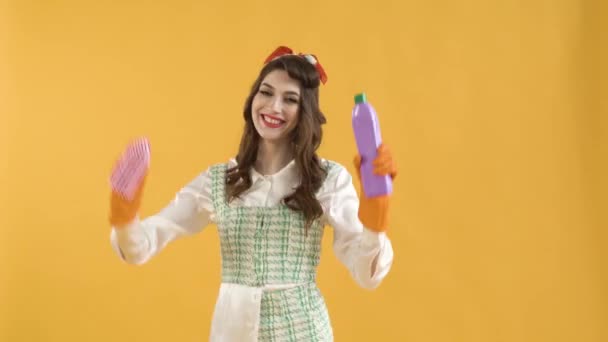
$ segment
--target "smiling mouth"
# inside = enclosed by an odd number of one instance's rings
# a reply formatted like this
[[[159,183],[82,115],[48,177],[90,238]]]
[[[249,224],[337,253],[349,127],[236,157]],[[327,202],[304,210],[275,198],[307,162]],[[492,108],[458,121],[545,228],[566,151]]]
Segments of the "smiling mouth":
[[[285,121],[269,115],[264,114],[260,114],[262,120],[265,125],[271,128],[276,128],[280,127],[285,124]]]

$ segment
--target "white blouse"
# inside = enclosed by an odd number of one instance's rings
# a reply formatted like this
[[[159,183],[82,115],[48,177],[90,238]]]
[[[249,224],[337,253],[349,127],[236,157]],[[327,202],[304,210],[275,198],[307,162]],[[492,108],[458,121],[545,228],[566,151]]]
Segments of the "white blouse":
[[[374,232],[364,227],[358,217],[359,199],[350,174],[344,166],[338,165],[332,168],[316,196],[324,211],[322,218],[324,224],[331,226],[334,230],[333,250],[341,263],[345,265],[358,285],[368,290],[378,287],[389,271],[393,261],[393,251],[391,243],[386,234]],[[125,262],[132,264],[142,264],[158,253],[169,243],[179,238],[197,233],[210,224],[215,222],[215,212],[212,201],[210,172],[208,168],[180,190],[172,201],[158,213],[141,220],[137,218],[124,227],[113,227],[110,238],[113,249]],[[234,203],[245,206],[275,206],[286,196],[292,193],[294,188],[298,183],[297,169],[293,160],[274,175],[263,175],[252,169],[252,186]],[[234,283],[220,290],[220,294],[234,288]],[[229,166],[236,166],[236,160],[230,159]],[[265,287],[260,290],[271,290],[277,286]],[[234,296],[238,295],[237,290],[231,290]],[[215,339],[211,339],[225,341],[230,339]]]

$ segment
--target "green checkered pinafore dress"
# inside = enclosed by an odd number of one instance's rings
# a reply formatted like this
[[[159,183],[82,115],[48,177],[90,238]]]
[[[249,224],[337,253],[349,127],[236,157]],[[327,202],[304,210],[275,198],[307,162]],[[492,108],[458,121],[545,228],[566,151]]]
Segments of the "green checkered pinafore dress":
[[[218,164],[211,167],[212,195],[220,241],[222,265],[222,283],[232,283],[254,287],[260,287],[271,284],[304,284],[299,286],[280,290],[264,291],[261,300],[258,341],[305,341],[309,342],[333,341],[333,336],[327,309],[322,296],[315,282],[317,268],[320,258],[322,237],[324,226],[319,222],[315,222],[305,234],[304,216],[292,210],[283,204],[269,207],[256,206],[252,207],[234,205],[227,203],[225,192],[225,176],[228,164]]]

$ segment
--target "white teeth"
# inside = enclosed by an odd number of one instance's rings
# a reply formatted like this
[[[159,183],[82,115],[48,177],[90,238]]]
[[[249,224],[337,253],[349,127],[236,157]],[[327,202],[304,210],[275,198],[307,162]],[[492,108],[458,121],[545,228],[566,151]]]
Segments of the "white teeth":
[[[266,116],[267,115],[262,115],[262,116],[264,120],[265,121],[272,124],[279,124],[282,122],[279,120],[273,119]]]

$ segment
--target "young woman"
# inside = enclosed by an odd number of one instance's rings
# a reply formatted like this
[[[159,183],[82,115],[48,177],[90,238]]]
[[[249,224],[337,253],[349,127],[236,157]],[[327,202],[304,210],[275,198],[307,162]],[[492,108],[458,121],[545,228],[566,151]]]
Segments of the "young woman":
[[[279,47],[267,59],[246,100],[243,115],[245,126],[238,153],[234,159],[210,166],[177,193],[173,201],[155,215],[140,219],[137,214],[145,182],[141,182],[135,198],[129,201],[112,190],[110,217],[112,246],[119,256],[128,263],[143,264],[177,238],[197,233],[210,224],[216,224],[219,232],[222,263],[222,280],[211,326],[210,341],[235,342],[260,341],[333,341],[333,333],[325,302],[315,283],[324,226],[328,225],[334,228],[333,250],[359,285],[367,289],[376,289],[389,271],[393,258],[391,243],[386,234],[389,196],[358,198],[350,173],[336,162],[320,158],[316,153],[322,139],[322,126],[326,121],[319,107],[319,86],[326,81],[326,74],[314,55],[293,54],[289,48]],[[380,145],[374,165],[376,174],[396,176],[396,171],[389,149]],[[360,158],[356,155],[354,163],[359,171]]]

